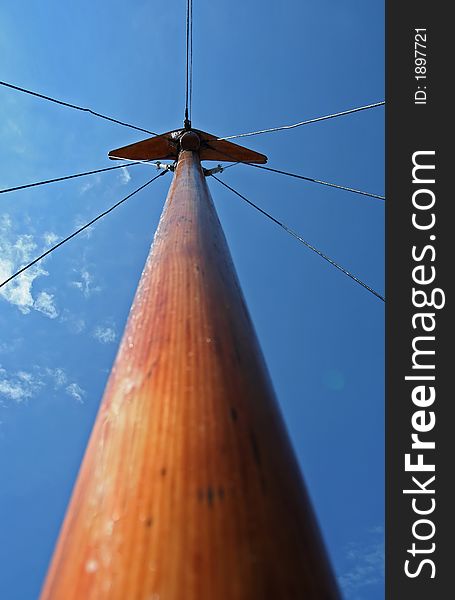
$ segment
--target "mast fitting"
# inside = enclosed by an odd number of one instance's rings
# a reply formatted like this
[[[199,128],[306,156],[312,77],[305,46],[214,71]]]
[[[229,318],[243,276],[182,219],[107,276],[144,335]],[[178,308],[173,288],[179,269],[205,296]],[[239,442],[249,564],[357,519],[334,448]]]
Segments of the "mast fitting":
[[[180,146],[181,150],[188,150],[196,152],[200,149],[200,138],[198,134],[194,131],[190,130],[191,131],[185,131],[180,138]]]
[[[224,167],[220,164],[217,165],[217,166],[211,169],[203,169],[203,172],[206,177],[210,176],[217,173],[221,173],[224,171]]]

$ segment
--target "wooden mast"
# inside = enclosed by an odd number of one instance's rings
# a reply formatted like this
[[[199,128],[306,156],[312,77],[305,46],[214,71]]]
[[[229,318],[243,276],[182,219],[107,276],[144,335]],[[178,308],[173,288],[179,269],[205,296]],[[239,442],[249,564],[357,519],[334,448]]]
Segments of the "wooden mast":
[[[339,596],[297,464],[289,442],[226,243],[199,161],[204,152],[203,136],[191,131],[173,137],[178,158],[175,174],[94,427],[40,599],[44,600],[333,600]]]

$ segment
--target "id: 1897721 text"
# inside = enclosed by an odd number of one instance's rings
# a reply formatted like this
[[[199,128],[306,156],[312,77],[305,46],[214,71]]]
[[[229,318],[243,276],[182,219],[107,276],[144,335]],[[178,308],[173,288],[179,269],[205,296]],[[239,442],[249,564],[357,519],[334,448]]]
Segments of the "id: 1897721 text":
[[[417,89],[414,95],[414,104],[419,105],[425,105],[427,102],[427,88],[426,84],[427,78],[427,32],[426,28],[416,28],[414,31],[414,74],[417,84]]]

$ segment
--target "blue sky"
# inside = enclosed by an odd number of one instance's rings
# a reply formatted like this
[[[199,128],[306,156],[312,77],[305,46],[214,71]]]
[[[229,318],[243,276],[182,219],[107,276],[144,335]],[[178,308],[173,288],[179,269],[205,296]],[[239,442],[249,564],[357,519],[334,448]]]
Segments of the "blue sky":
[[[306,480],[335,569],[347,600],[383,599],[384,423],[383,304],[213,180],[210,186],[304,476]],[[0,294],[0,597],[9,600],[34,600],[39,590],[170,181],[168,174],[126,203],[92,229],[65,245]],[[193,126],[223,136],[295,122],[384,99],[383,1],[333,0],[272,2],[256,0],[211,2],[194,0]],[[0,9],[0,79],[72,102],[155,131],[166,131],[182,125],[184,100],[184,1],[165,3],[146,0],[65,3],[47,0],[26,3],[4,3]],[[241,166],[235,166],[221,177],[376,289],[383,293],[384,202]],[[0,87],[0,188],[112,165],[106,157],[109,150],[147,137],[136,131]],[[6,275],[152,177],[152,167],[144,165],[0,196],[0,274]],[[245,145],[269,155],[269,166],[378,193],[384,193],[384,109],[380,108],[294,130],[248,138]]]

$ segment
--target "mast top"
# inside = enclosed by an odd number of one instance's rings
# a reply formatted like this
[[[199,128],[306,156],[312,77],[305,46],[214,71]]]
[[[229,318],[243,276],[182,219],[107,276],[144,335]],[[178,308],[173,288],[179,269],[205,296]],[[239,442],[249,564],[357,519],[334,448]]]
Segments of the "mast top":
[[[267,157],[262,154],[200,130],[187,128],[171,131],[110,151],[108,157],[114,159],[142,160],[146,161],[162,159],[176,160],[180,151],[184,149],[199,152],[200,161],[207,160],[231,162],[244,162],[262,164],[267,163]]]
[[[197,151],[200,149],[201,141],[199,136],[193,131],[189,130],[184,132],[180,138],[180,146],[181,150]]]

